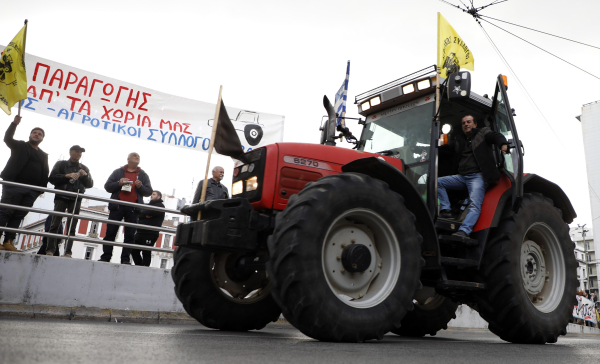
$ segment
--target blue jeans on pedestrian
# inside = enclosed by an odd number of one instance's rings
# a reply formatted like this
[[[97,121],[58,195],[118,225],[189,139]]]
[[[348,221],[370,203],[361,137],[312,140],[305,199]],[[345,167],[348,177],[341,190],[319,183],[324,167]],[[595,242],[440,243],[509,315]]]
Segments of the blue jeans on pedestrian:
[[[438,195],[441,210],[451,210],[450,202],[448,197],[447,190],[468,190],[469,196],[471,203],[468,208],[468,212],[459,230],[463,230],[466,234],[470,234],[481,213],[481,207],[487,186],[483,177],[482,173],[471,173],[473,174],[445,176],[438,179]]]

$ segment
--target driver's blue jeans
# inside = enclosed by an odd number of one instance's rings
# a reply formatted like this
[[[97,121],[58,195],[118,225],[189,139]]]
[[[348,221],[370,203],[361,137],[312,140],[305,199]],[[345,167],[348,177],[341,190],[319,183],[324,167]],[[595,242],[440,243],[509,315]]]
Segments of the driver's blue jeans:
[[[468,212],[459,230],[463,230],[466,234],[470,234],[481,213],[481,206],[485,195],[486,185],[482,173],[472,173],[474,174],[445,176],[438,179],[438,195],[441,210],[451,210],[450,202],[448,197],[447,190],[468,190],[470,200],[472,201],[468,208]]]

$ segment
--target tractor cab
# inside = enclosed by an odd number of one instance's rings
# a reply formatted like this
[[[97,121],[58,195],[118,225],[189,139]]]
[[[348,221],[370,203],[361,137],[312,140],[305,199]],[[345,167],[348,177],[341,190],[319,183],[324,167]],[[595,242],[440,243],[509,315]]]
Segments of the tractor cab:
[[[434,219],[437,215],[437,178],[452,174],[452,153],[441,153],[439,147],[462,132],[461,121],[465,115],[472,115],[477,122],[477,128],[488,127],[495,131],[502,133],[509,142],[512,153],[505,157],[497,147],[493,146],[496,165],[513,190],[513,209],[518,209],[522,196],[522,152],[513,118],[514,110],[510,108],[506,92],[505,78],[499,76],[496,84],[494,96],[490,99],[487,95],[481,96],[470,90],[470,73],[465,71],[452,74],[446,80],[440,79],[441,87],[438,111],[435,92],[438,81],[435,67],[430,67],[357,96],[355,102],[358,106],[359,112],[366,120],[357,148],[360,150],[400,159],[403,163],[404,173],[426,202]],[[457,209],[463,212],[466,208],[468,195],[464,193],[456,193],[450,198],[458,204]],[[458,220],[464,219],[464,214],[457,213]]]

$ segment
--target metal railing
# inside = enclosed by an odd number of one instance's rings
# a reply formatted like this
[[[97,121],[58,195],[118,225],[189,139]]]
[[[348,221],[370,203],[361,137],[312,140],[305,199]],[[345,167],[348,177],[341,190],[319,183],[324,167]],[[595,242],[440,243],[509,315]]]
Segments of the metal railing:
[[[134,223],[131,223],[75,214],[75,207],[72,213],[68,213],[9,204],[4,203],[0,203],[0,209],[20,210],[71,218],[69,226],[64,228],[68,235],[45,232],[33,231],[21,228],[10,228],[0,226],[0,231],[14,232],[20,234],[33,235],[66,240],[77,241],[130,248],[141,250],[147,250],[168,253],[173,253],[173,249],[169,248],[159,248],[152,246],[122,243],[93,238],[74,236],[69,235],[74,218],[82,220],[106,223],[106,224],[137,228],[154,231],[175,233],[177,229],[162,227],[158,227]],[[78,199],[82,198],[126,206],[164,212],[173,214],[184,215],[181,211],[168,209],[145,204],[128,202],[107,198],[84,194],[24,184],[0,180],[0,185],[24,188],[44,192],[74,197],[74,206],[76,206]]]

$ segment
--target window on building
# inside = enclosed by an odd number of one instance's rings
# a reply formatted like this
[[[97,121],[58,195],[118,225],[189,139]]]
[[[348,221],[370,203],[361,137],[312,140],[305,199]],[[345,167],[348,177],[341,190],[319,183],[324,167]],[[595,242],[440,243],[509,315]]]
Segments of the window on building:
[[[172,217],[172,221],[180,222],[179,221],[179,217]]]
[[[167,263],[168,260],[166,259],[161,259],[160,266],[161,269],[166,269]]]
[[[98,236],[99,231],[99,227],[100,223],[98,222],[91,222],[91,225],[88,236],[95,238],[99,237]]]
[[[590,265],[588,268],[588,274],[592,274],[593,272],[592,273],[592,268]]]
[[[84,257],[85,260],[93,260],[94,248],[95,247],[87,246],[86,245],[86,249]]]
[[[590,250],[590,242],[586,242],[585,244],[586,250]]]
[[[163,247],[166,248],[170,248],[171,246],[171,236],[167,234],[164,234],[164,242]]]

